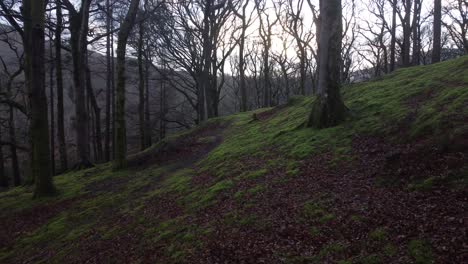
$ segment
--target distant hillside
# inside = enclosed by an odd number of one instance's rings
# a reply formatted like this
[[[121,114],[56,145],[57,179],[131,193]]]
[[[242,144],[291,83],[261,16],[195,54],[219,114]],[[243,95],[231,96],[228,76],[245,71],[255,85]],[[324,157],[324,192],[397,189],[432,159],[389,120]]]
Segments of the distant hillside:
[[[468,202],[468,56],[433,65],[402,69],[380,79],[344,87],[344,99],[351,112],[348,120],[337,127],[319,130],[302,127],[315,98],[297,97],[278,107],[213,119],[190,131],[171,136],[146,151],[129,157],[130,169],[113,173],[110,164],[54,177],[60,196],[41,200],[31,200],[32,190],[28,187],[16,188],[0,194],[0,262],[6,263],[343,263],[464,263],[468,257],[466,249]]]

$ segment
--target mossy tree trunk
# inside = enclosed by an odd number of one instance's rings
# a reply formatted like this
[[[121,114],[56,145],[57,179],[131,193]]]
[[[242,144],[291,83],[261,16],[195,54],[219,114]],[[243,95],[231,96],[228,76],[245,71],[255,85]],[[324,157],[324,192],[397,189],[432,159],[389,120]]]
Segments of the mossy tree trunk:
[[[45,0],[25,0],[23,8],[26,16],[25,23],[25,34],[28,39],[28,44],[25,48],[25,53],[28,58],[26,67],[29,67],[30,79],[28,88],[28,96],[30,108],[30,135],[32,142],[32,174],[35,184],[34,197],[41,197],[55,194],[55,188],[53,184],[51,170],[48,119],[48,109],[47,98],[45,88],[45,72],[44,68],[45,58],[45,34],[44,30],[45,22]]]
[[[139,4],[139,0],[132,0],[129,9],[118,33],[117,56],[117,76],[116,99],[116,124],[115,147],[115,158],[114,169],[121,169],[126,167],[126,159],[127,145],[126,132],[125,109],[125,64],[126,48],[130,32],[134,26]]]
[[[340,92],[340,76],[341,54],[342,32],[342,17],[341,0],[320,0],[320,6],[321,18],[319,48],[319,72],[317,100],[314,104],[312,111],[310,115],[308,125],[317,128],[324,128],[336,125],[345,119],[347,110],[342,100]]]

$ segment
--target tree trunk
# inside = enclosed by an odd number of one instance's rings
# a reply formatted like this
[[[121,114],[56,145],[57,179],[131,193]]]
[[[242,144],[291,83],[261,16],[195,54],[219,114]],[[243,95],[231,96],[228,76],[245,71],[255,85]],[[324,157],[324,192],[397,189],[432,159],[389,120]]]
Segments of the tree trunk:
[[[15,126],[14,111],[13,107],[10,107],[9,116],[9,136],[11,144],[10,147],[11,158],[11,162],[13,177],[13,181],[15,186],[20,186],[21,184],[21,178],[18,159],[17,153],[16,142],[16,133]]]
[[[117,55],[117,79],[116,102],[116,136],[115,140],[116,146],[115,145],[116,154],[114,168],[119,169],[125,168],[127,163],[126,160],[127,145],[126,134],[125,111],[125,60],[128,37],[135,23],[135,19],[139,4],[139,0],[132,0],[127,14],[118,34]]]
[[[4,146],[0,145],[0,187],[8,187],[8,185],[9,185],[7,176],[5,172],[5,164],[3,151],[3,147]],[[0,128],[0,139],[2,138],[2,134],[1,127]]]
[[[91,167],[89,145],[89,132],[88,128],[89,124],[89,117],[86,108],[86,85],[87,75],[86,71],[87,67],[86,63],[87,49],[87,37],[89,29],[88,25],[89,21],[89,12],[91,0],[82,0],[81,9],[79,13],[76,13],[70,16],[70,21],[71,43],[73,62],[74,69],[73,76],[75,88],[75,113],[76,141],[78,160],[77,169]]]
[[[403,26],[403,37],[402,58],[402,62],[404,67],[407,67],[411,65],[410,54],[410,48],[411,42],[410,44],[411,34],[411,20],[410,22],[411,14],[411,0],[404,0],[404,4],[405,14],[403,22],[402,20]]]
[[[433,40],[432,59],[432,63],[435,63],[440,62],[441,58],[441,11],[442,9],[441,0],[434,0],[434,16],[433,35],[434,33]]]
[[[150,96],[149,88],[149,84],[150,70],[149,72],[150,64],[149,59],[151,56],[148,49],[146,57],[145,58],[145,74],[146,72],[145,79],[146,77],[145,84],[145,136],[146,146],[150,147],[152,144],[151,121],[150,106],[149,102]]]
[[[44,57],[45,53],[45,34],[44,30],[45,22],[45,4],[44,0],[24,0],[23,5],[26,14],[25,25],[25,33],[28,39],[28,45],[25,49],[26,56],[28,57],[26,67],[29,67],[30,77],[28,93],[28,97],[31,111],[30,130],[31,139],[33,143],[32,148],[32,175],[35,183],[34,196],[35,198],[52,195],[56,192],[52,179],[51,171],[48,118],[48,109],[47,98],[45,90],[45,72],[44,67],[45,61]]]
[[[111,60],[114,60],[111,56],[111,21],[112,15],[110,5],[110,0],[106,0],[106,9],[107,13],[106,24],[106,31],[107,35],[106,40],[106,69],[107,73],[106,84],[106,107],[105,111],[106,113],[105,127],[106,131],[105,138],[105,161],[110,161],[111,157],[111,150],[110,146],[111,142],[111,104],[112,82],[112,70],[113,72]]]
[[[137,51],[138,55],[138,63],[139,85],[139,100],[138,109],[139,121],[140,143],[140,149],[142,150],[146,149],[145,121],[145,75],[143,61],[143,55],[144,49],[143,51],[144,31],[144,24],[142,19],[140,19],[139,26],[139,30],[138,47]]]
[[[87,68],[87,90],[88,96],[90,100],[91,106],[93,108],[95,120],[94,127],[96,155],[96,161],[100,163],[103,159],[102,139],[101,120],[101,109],[100,109],[95,96],[92,84],[91,71],[90,73],[89,65]]]
[[[412,29],[413,31],[412,35],[413,47],[412,60],[412,64],[416,66],[420,64],[420,13],[421,9],[420,2],[422,0],[412,0],[414,1]]]
[[[52,175],[56,175],[55,166],[55,123],[54,90],[54,68],[53,47],[53,43],[51,39],[49,42],[50,65],[49,72],[49,87],[50,95],[49,93],[50,99],[50,132],[51,164],[51,171]],[[52,35],[52,31],[50,31],[51,37]]]
[[[390,61],[390,70],[392,73],[395,69],[396,57],[396,26],[397,28],[396,21],[396,17],[397,15],[396,10],[397,0],[392,0],[392,23],[391,34]]]
[[[65,136],[64,109],[63,82],[62,68],[61,45],[61,41],[62,25],[63,21],[62,15],[61,0],[56,0],[57,11],[56,9],[57,25],[55,35],[55,57],[57,98],[57,133],[59,148],[61,172],[68,170],[68,165],[67,150]]]
[[[203,43],[203,52],[202,56],[203,64],[202,75],[200,79],[201,85],[201,89],[203,89],[204,104],[205,110],[203,111],[204,115],[200,121],[203,121],[209,118],[214,117],[213,102],[214,98],[213,88],[211,84],[210,71],[212,67],[212,57],[211,59],[212,51],[212,42],[210,38],[210,20],[212,1],[205,1],[205,7],[204,14],[202,35]]]
[[[341,55],[342,31],[342,17],[341,0],[321,0],[320,3],[321,20],[319,49],[319,69],[318,92],[318,97],[311,112],[308,125],[317,128],[324,128],[336,125],[345,119],[347,110],[342,100],[340,92],[340,77]]]

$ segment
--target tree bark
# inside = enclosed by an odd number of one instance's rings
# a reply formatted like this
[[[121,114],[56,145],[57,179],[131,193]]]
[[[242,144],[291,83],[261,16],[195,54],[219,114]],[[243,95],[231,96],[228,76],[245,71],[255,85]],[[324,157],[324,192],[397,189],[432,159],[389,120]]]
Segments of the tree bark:
[[[139,29],[138,46],[137,51],[139,82],[139,98],[138,109],[139,121],[140,143],[140,149],[142,150],[146,149],[146,145],[145,124],[145,77],[143,57],[144,34],[145,34],[144,28],[144,24],[141,18],[139,24]]]
[[[94,92],[92,84],[91,73],[88,65],[87,70],[87,90],[88,96],[90,100],[91,106],[93,108],[95,120],[94,131],[95,136],[96,156],[96,161],[98,162],[102,162],[103,158],[102,140],[101,119],[101,109],[100,109],[95,96],[94,97]]]
[[[45,72],[44,68],[45,42],[45,0],[25,0],[23,3],[23,9],[26,13],[25,26],[25,33],[28,39],[25,51],[27,58],[27,67],[29,68],[30,76],[28,96],[31,111],[30,134],[32,142],[32,175],[35,184],[34,193],[35,198],[52,195],[56,193],[56,191],[52,181],[50,155],[47,96],[45,90]]]
[[[435,63],[440,62],[441,58],[441,17],[442,9],[441,0],[434,0],[434,11],[433,38],[432,60],[432,63]]]
[[[9,117],[9,136],[11,144],[10,145],[11,162],[13,177],[13,181],[15,186],[20,186],[21,184],[21,178],[18,159],[16,143],[16,133],[14,115],[14,111],[13,107],[10,106]]]
[[[68,164],[67,149],[65,137],[64,107],[63,82],[62,66],[61,45],[61,39],[63,19],[62,12],[61,4],[61,0],[56,0],[56,4],[57,8],[56,11],[57,23],[55,35],[55,58],[56,78],[57,100],[57,135],[59,147],[60,163],[60,169],[62,173],[68,169]]]
[[[405,14],[404,18],[402,22],[403,24],[403,37],[402,58],[402,63],[404,67],[407,67],[411,65],[410,54],[410,50],[411,42],[410,44],[411,34],[411,20],[410,22],[411,14],[411,6],[412,0],[404,0],[404,4]]]
[[[412,63],[415,67],[416,66],[420,64],[420,20],[421,4],[421,0],[413,0],[414,2],[413,13],[412,32],[413,30],[412,37],[413,44]]]
[[[53,43],[51,39],[49,43],[50,65],[49,72],[49,85],[50,107],[50,131],[51,165],[51,171],[52,175],[56,175],[55,166],[55,123],[54,90],[54,68],[53,47]],[[52,36],[52,31],[50,31],[50,35]]]
[[[77,169],[91,167],[89,144],[89,132],[88,128],[89,124],[89,117],[86,108],[86,85],[87,75],[86,71],[87,67],[86,63],[87,49],[87,37],[89,29],[89,12],[91,0],[81,0],[81,8],[79,12],[71,11],[70,18],[71,45],[72,51],[74,73],[73,76],[75,88],[75,111],[76,141],[78,160]]]
[[[115,145],[116,154],[114,168],[119,169],[125,168],[127,164],[126,157],[127,147],[125,115],[125,60],[128,37],[135,23],[135,19],[139,4],[139,0],[132,0],[127,14],[118,34],[117,55],[117,79],[116,102],[116,136],[115,140],[116,146]]]
[[[110,0],[106,0],[106,10],[107,14],[106,21],[106,31],[107,35],[106,40],[106,69],[107,73],[106,86],[106,106],[105,111],[106,115],[105,126],[106,131],[105,138],[105,161],[110,161],[111,157],[111,150],[110,146],[112,137],[111,134],[111,110],[112,78],[113,78],[112,71],[113,71],[112,66],[111,60],[114,60],[111,56],[111,24],[112,14],[110,4]]]
[[[312,111],[310,115],[308,125],[317,128],[324,128],[334,126],[345,119],[347,110],[342,100],[340,92],[340,77],[341,55],[342,31],[342,17],[341,0],[320,0],[320,6],[321,20],[319,50],[319,69],[318,92],[317,100],[314,104]]]
[[[8,187],[9,183],[8,184],[8,179],[5,173],[5,167],[4,160],[3,147],[4,146],[0,145],[0,187]],[[0,128],[0,140],[2,135],[1,126]]]
[[[396,20],[397,12],[396,10],[397,0],[390,0],[394,2],[392,2],[392,23],[391,34],[390,61],[390,70],[392,73],[395,69],[396,57],[396,30],[397,24]]]

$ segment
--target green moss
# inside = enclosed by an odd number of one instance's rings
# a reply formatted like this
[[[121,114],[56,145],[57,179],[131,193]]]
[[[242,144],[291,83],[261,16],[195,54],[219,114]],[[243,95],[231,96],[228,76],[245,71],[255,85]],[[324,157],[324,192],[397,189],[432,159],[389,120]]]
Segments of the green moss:
[[[245,174],[242,178],[249,179],[256,179],[266,175],[268,172],[268,170],[266,169],[261,169],[254,171],[250,171]]]
[[[416,264],[425,264],[434,263],[431,246],[425,241],[421,240],[411,240],[408,245],[408,250],[409,254],[414,260]]]
[[[414,183],[408,185],[408,189],[412,191],[428,191],[432,189],[435,182],[435,178],[433,177],[431,177],[424,180]]]
[[[386,239],[388,235],[385,229],[381,228],[378,228],[373,231],[369,233],[369,239],[373,241],[380,242],[386,240]]]
[[[321,216],[325,215],[325,210],[322,208],[323,207],[315,202],[311,201],[306,203],[305,203],[303,207],[303,214],[306,218],[310,219],[314,219]]]
[[[396,255],[397,253],[397,248],[392,244],[387,244],[387,246],[386,244],[382,250],[384,254],[385,255],[391,257]]]
[[[330,243],[332,244],[328,244],[321,249],[318,255],[319,258],[322,258],[333,255],[339,255],[339,254],[344,252],[346,248],[344,245],[337,243]]]
[[[383,263],[381,257],[376,254],[372,254],[361,258],[358,263],[363,264],[378,264]]]

